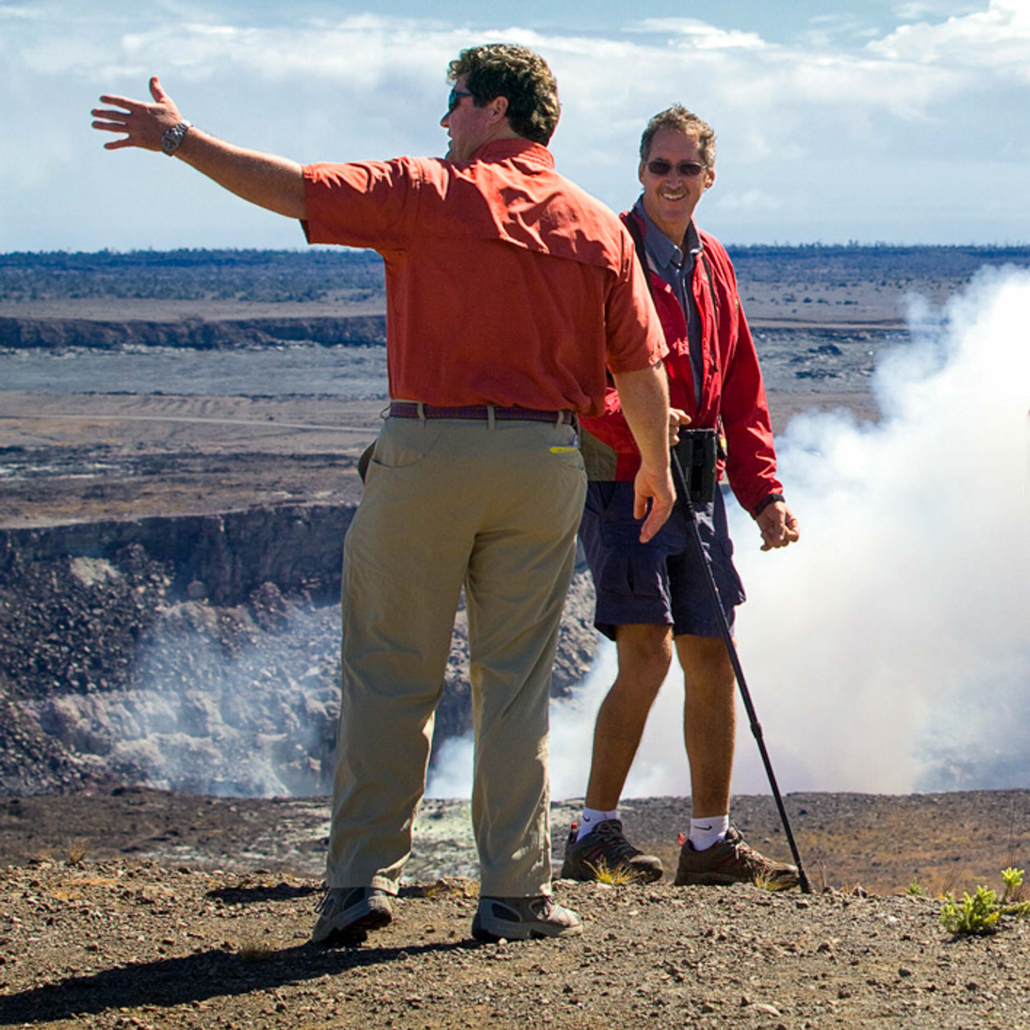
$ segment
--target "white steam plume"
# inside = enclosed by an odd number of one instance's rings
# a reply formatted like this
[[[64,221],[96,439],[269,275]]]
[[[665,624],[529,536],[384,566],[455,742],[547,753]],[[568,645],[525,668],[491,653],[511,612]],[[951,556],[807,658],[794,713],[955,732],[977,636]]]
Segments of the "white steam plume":
[[[730,515],[737,563],[749,595],[736,623],[741,658],[781,790],[895,792],[1030,786],[1030,620],[1026,597],[1030,579],[1030,338],[1030,273],[1010,270],[982,274],[947,306],[939,326],[913,304],[912,341],[888,353],[878,367],[873,386],[884,417],[878,424],[858,424],[846,414],[811,414],[795,419],[777,444],[789,504],[802,522],[802,542],[785,550],[761,553],[752,521],[736,508]],[[655,705],[625,796],[687,795],[690,791],[681,733],[682,682],[674,667]],[[552,796],[581,796],[585,787],[594,714],[613,675],[613,651],[608,646],[573,703],[552,707]],[[439,765],[430,790],[437,796],[468,796],[471,743],[454,741]],[[765,774],[742,711],[733,788],[736,793],[767,793]]]
[[[170,607],[143,641],[135,658],[131,689],[66,695],[25,703],[45,731],[55,736],[90,769],[167,790],[226,796],[262,797],[323,795],[331,785],[331,752],[339,706],[339,669],[336,650],[342,621],[338,607],[311,608],[283,601],[282,621],[273,633],[260,629],[242,607],[220,610],[190,600]]]

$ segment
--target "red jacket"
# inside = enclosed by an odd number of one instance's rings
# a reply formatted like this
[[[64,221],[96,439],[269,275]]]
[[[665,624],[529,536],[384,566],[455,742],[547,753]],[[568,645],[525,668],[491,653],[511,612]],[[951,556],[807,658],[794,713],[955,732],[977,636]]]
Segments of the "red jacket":
[[[696,403],[685,315],[671,288],[654,271],[648,271],[657,312],[665,332],[669,353],[664,360],[668,377],[671,406],[689,412],[693,428],[715,428],[720,415],[727,448],[725,470],[738,501],[751,514],[768,495],[782,493],[782,485],[776,477],[776,459],[768,409],[757,355],[740,301],[733,266],[726,251],[712,235],[699,233],[711,272],[711,287],[702,254],[696,259],[691,289],[700,315],[702,331],[703,377],[700,405]],[[582,427],[617,452],[616,480],[631,480],[639,468],[640,456],[622,412],[616,388],[609,382],[603,416],[582,419]],[[621,216],[624,222],[637,216],[625,211]],[[645,230],[641,219],[637,219],[642,234]],[[717,316],[712,304],[717,297]]]

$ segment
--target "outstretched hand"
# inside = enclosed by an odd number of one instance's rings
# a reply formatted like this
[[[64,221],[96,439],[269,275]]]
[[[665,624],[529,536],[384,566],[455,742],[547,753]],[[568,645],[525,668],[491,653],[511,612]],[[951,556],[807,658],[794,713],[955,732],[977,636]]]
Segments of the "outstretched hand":
[[[162,139],[165,132],[183,120],[181,114],[168,94],[162,89],[158,77],[150,78],[149,87],[154,103],[147,103],[115,95],[102,95],[100,102],[125,109],[94,108],[91,113],[95,119],[91,125],[96,130],[126,134],[125,138],[111,141],[104,144],[105,149],[112,150],[133,147],[160,152]]]

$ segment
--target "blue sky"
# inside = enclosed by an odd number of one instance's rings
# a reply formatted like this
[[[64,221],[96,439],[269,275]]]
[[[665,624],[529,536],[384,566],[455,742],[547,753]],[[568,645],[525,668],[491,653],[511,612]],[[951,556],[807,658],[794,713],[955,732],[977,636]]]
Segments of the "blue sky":
[[[523,42],[544,54],[558,77],[564,113],[552,146],[560,169],[617,210],[636,196],[636,150],[642,125],[654,111],[680,100],[710,121],[719,135],[718,179],[698,210],[699,223],[729,243],[773,242],[1027,243],[1030,239],[1030,0],[872,0],[774,5],[754,0],[648,5],[530,0],[517,5],[432,3],[395,0],[367,4],[326,0],[297,9],[265,2],[165,0],[143,5],[114,0],[103,5],[67,0],[0,0],[0,96],[4,144],[0,151],[0,251],[194,246],[299,247],[303,241],[297,226],[227,196],[180,163],[142,152],[104,152],[87,114],[102,91],[143,97],[150,73],[157,73],[188,119],[224,138],[307,162],[442,153],[446,62],[463,46],[496,39]]]

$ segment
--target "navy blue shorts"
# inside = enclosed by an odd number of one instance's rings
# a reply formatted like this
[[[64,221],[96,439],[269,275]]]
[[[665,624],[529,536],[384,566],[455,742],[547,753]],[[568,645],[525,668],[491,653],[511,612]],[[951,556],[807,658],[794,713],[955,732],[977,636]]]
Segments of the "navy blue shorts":
[[[597,596],[595,627],[613,641],[617,625],[646,624],[672,625],[674,635],[720,636],[719,623],[685,518],[678,506],[657,535],[645,545],[639,539],[641,523],[633,518],[634,491],[632,482],[590,482],[579,534],[592,574]],[[727,620],[732,629],[735,605],[745,601],[744,589],[732,561],[733,546],[729,537],[722,491],[718,490],[713,504],[695,506],[702,541],[711,563]]]

